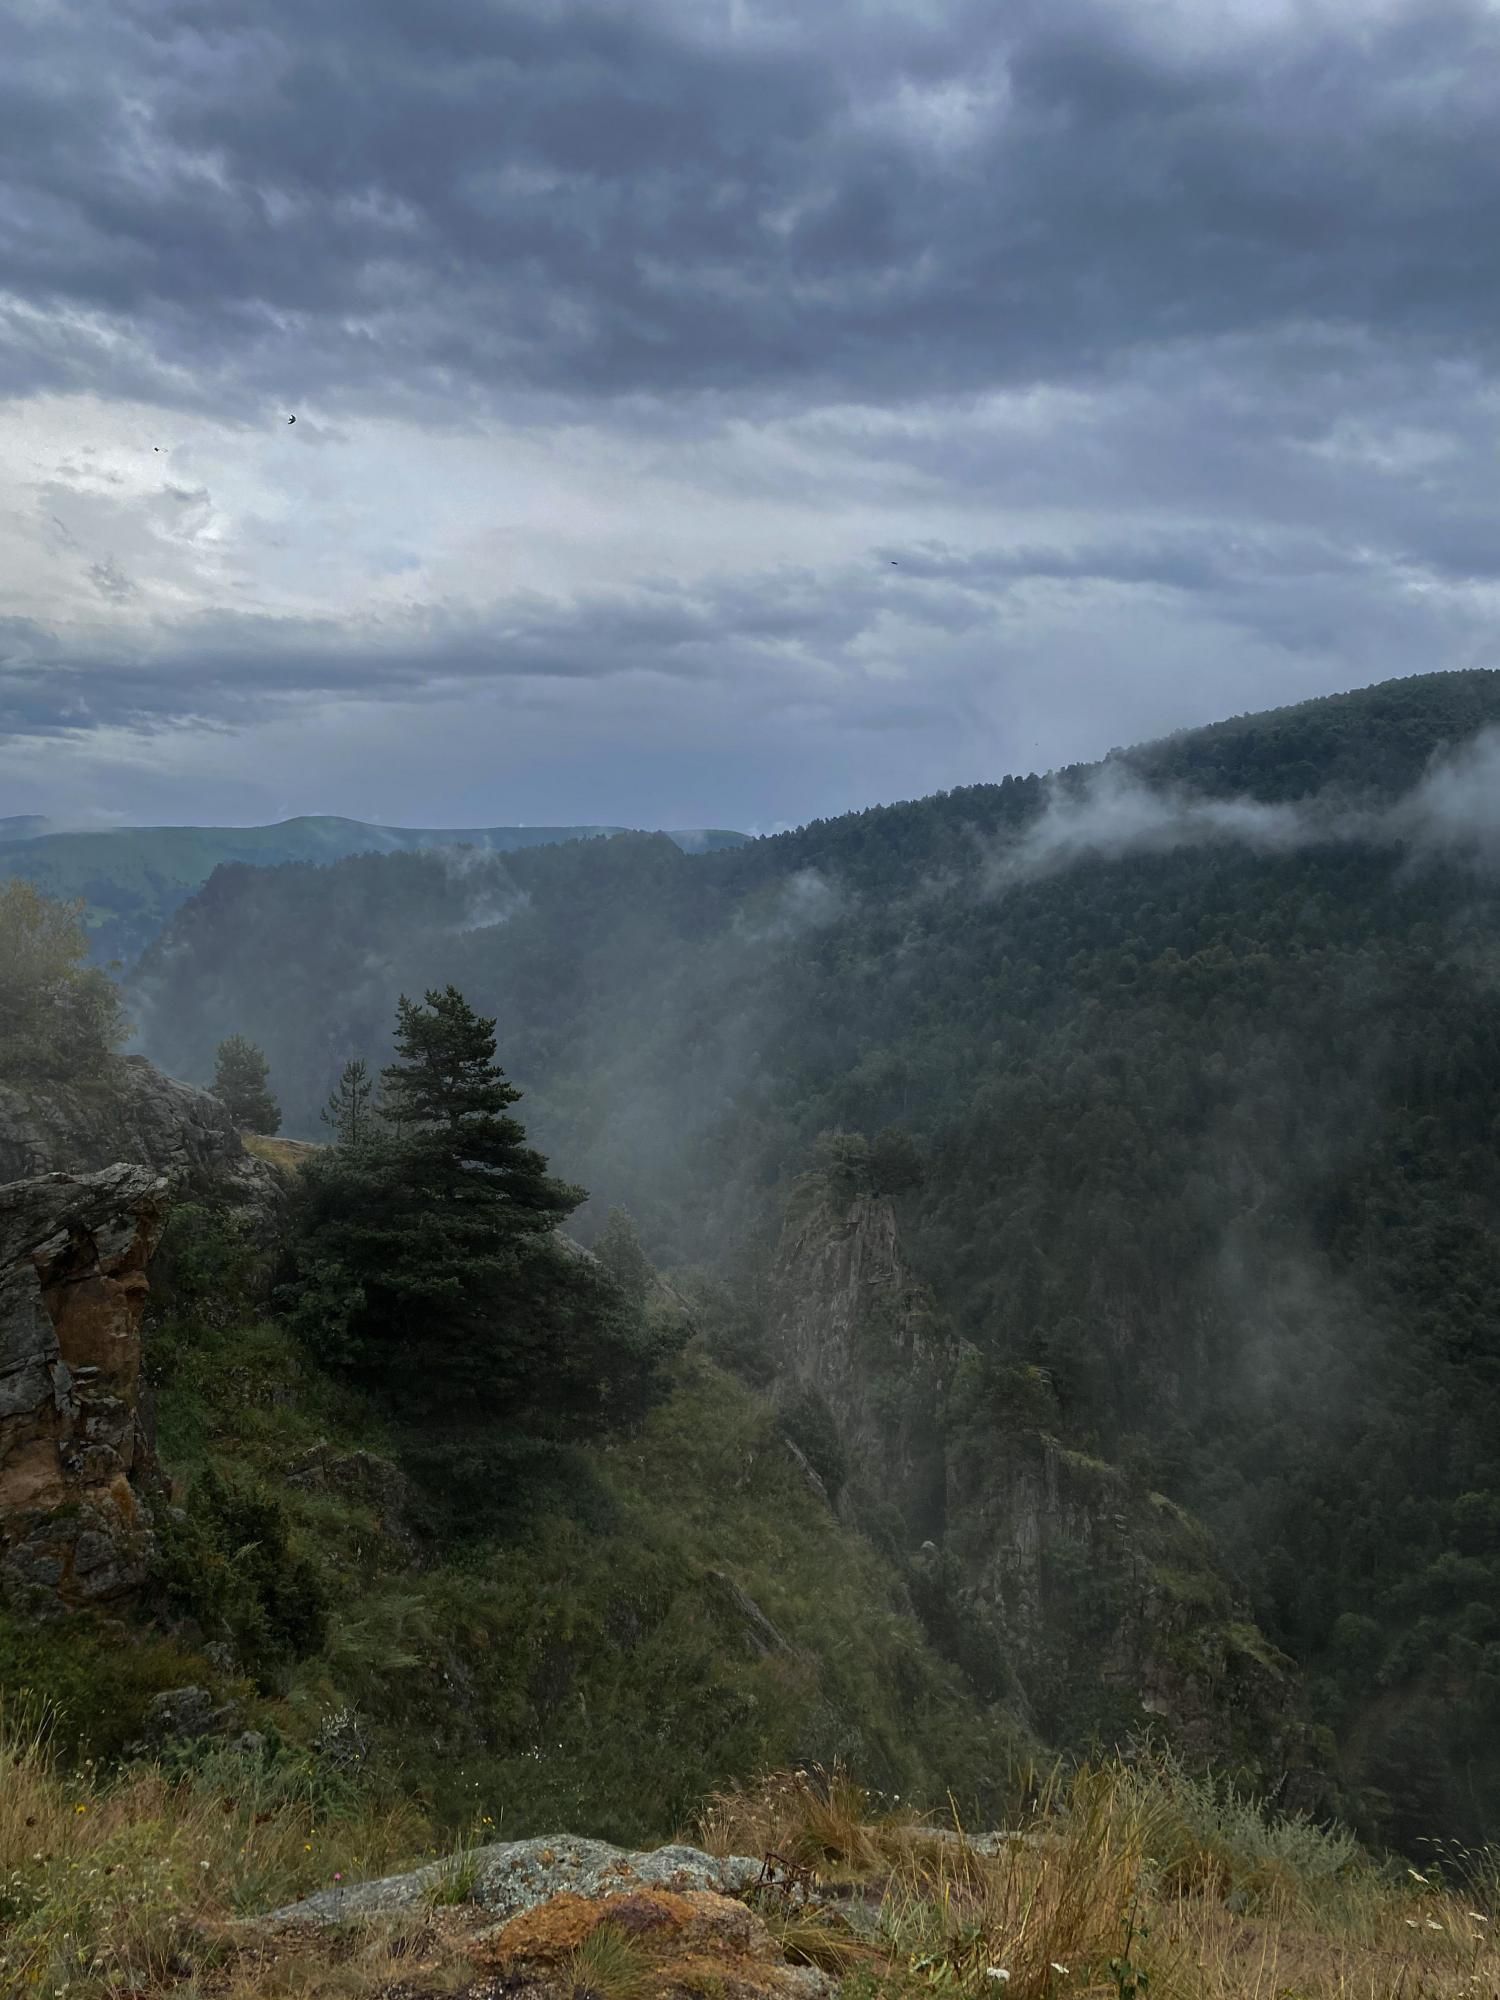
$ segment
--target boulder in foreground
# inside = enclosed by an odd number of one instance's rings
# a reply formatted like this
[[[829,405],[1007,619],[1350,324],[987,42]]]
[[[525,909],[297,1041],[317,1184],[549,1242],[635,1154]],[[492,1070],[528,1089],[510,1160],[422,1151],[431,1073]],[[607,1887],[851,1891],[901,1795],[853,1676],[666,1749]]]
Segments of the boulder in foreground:
[[[597,1840],[562,1837],[539,1837],[478,1847],[455,1861],[443,1860],[405,1874],[322,1891],[254,1920],[259,1923],[337,1924],[351,1920],[420,1910],[440,1902],[470,1901],[501,1918],[514,1918],[564,1892],[583,1899],[657,1887],[679,1893],[704,1890],[730,1897],[750,1887],[760,1876],[762,1863],[745,1857],[715,1857],[689,1846],[671,1845],[647,1852],[631,1852]]]

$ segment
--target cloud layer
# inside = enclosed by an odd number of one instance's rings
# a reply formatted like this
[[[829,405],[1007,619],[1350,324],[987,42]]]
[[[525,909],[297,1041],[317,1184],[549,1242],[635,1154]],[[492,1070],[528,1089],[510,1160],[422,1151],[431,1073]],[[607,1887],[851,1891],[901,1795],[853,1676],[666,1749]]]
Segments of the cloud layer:
[[[1492,521],[1499,279],[1483,231],[1500,195],[1500,17],[1480,0],[825,0],[596,0],[351,1],[20,0],[0,89],[0,782],[21,808],[202,814],[231,781],[246,813],[319,806],[389,817],[733,820],[757,825],[1090,754],[1159,729],[1400,672],[1487,662],[1500,568]]]
[[[1364,807],[1330,792],[1293,803],[1270,803],[1247,797],[1213,798],[1143,782],[1120,760],[1111,760],[1084,774],[1081,783],[1053,782],[1041,814],[1017,841],[990,844],[984,860],[987,885],[995,893],[1056,872],[1086,858],[1111,861],[1208,845],[1233,845],[1264,853],[1284,853],[1313,846],[1358,843],[1394,849],[1413,861],[1439,857],[1490,869],[1500,860],[1500,730],[1486,729],[1438,758],[1410,790],[1385,808]]]

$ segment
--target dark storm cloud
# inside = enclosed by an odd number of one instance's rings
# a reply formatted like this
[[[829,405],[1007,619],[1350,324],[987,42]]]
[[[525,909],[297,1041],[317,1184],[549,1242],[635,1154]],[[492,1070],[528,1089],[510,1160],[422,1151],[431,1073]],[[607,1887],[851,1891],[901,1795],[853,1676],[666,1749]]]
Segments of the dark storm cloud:
[[[782,699],[788,692],[787,676],[812,663],[831,675],[856,672],[849,650],[881,613],[883,583],[849,580],[837,591],[807,573],[783,572],[769,577],[724,579],[692,589],[668,586],[587,595],[569,603],[519,595],[483,618],[424,612],[351,626],[342,621],[218,613],[152,628],[148,640],[70,645],[30,620],[0,619],[0,735],[52,735],[105,726],[144,727],[162,719],[229,725],[267,714],[288,697],[451,699],[497,683],[601,680],[632,675],[710,681],[726,673],[760,674]],[[100,564],[90,574],[99,593],[115,599],[133,594],[133,585],[113,565]],[[944,608],[938,601],[921,618],[940,627]]]
[[[520,0],[295,0],[199,5],[184,0],[30,1],[6,29],[15,49],[0,75],[0,138],[8,186],[0,234],[9,386],[90,383],[187,399],[279,385],[362,394],[746,390],[891,399],[1089,371],[1138,346],[1308,323],[1398,335],[1440,351],[1489,357],[1500,298],[1492,235],[1500,194],[1495,128],[1500,28],[1484,6],[1436,0],[1361,19],[1315,12],[1273,36],[1173,35],[1159,13],[1076,0],[904,10],[824,3],[777,19],[746,1],[739,34],[730,8],[520,4]]]
[[[544,793],[589,723],[613,794],[537,801],[552,817],[630,819],[693,787],[707,769],[747,823],[1089,754],[1161,729],[1405,671],[1489,662],[1496,533],[1500,16],[1476,0],[817,0],[13,0],[0,61],[0,402],[0,448],[0,737],[50,738],[44,763],[93,801],[92,735],[108,782],[121,728],[155,736],[139,763],[193,783],[195,730],[277,745],[277,783],[317,810],[355,708],[368,769],[413,797],[440,794],[456,744],[449,703],[465,695]],[[476,788],[495,761],[475,740]]]

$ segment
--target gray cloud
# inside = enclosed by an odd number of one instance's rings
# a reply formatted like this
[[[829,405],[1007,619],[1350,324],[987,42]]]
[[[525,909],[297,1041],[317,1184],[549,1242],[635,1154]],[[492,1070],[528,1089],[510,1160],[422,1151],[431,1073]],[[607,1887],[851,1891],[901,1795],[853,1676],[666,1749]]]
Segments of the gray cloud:
[[[463,885],[465,901],[464,916],[453,928],[461,932],[493,928],[506,923],[531,905],[530,893],[516,887],[502,861],[484,850],[467,844],[428,849],[452,881]]]
[[[88,574],[100,596],[111,602],[122,603],[137,595],[136,587],[113,557],[108,557],[89,566]]]
[[[1087,856],[1117,859],[1139,853],[1160,853],[1187,846],[1226,842],[1266,851],[1286,851],[1307,843],[1313,835],[1307,811],[1300,806],[1264,803],[1246,798],[1210,799],[1153,787],[1138,780],[1125,765],[1112,761],[1094,771],[1080,788],[1053,787],[1041,816],[1013,846],[993,855],[992,875],[998,887],[1053,872]]]
[[[1390,830],[1418,853],[1454,854],[1488,866],[1500,860],[1500,730],[1488,729],[1439,760],[1391,815]]]
[[[0,87],[0,398],[21,415],[0,437],[0,736],[49,738],[48,785],[17,763],[41,810],[169,793],[196,817],[274,763],[278,804],[443,818],[450,779],[484,802],[484,769],[554,774],[530,817],[775,821],[1089,755],[1166,728],[1404,671],[1488,662],[1500,545],[1492,528],[1500,274],[1483,250],[1499,194],[1500,16],[1481,0],[1249,6],[1238,0],[824,0],[589,0],[334,0],[310,9],[285,0],[25,0],[12,11]],[[363,747],[359,793],[338,752],[354,733]],[[231,774],[211,754],[225,731],[243,746]]]
[[[1500,25],[1480,0],[1417,0],[1373,15],[1311,11],[1273,34],[1174,36],[1168,15],[1091,0],[874,9],[836,0],[796,18],[746,1],[720,12],[686,4],[333,4],[88,0],[23,8],[0,96],[9,190],[0,256],[12,305],[12,380],[146,382],[187,395],[270,389],[510,393],[525,383],[576,395],[830,388],[884,400],[1103,368],[1132,346],[1304,325],[1388,332],[1443,351],[1491,353],[1498,279],[1476,251],[1475,224],[1500,198],[1493,132]]]
[[[696,589],[666,585],[558,601],[520,593],[482,616],[434,605],[363,622],[218,612],[75,649],[30,620],[0,619],[0,733],[45,735],[101,724],[143,725],[170,718],[233,724],[265,714],[287,700],[316,695],[456,700],[484,686],[621,677],[708,678],[734,667],[796,673],[796,656],[817,649],[822,658],[836,657],[868,630],[881,606],[876,590],[828,595],[808,575],[783,574],[769,578],[716,580]],[[130,583],[108,559],[87,572],[100,594],[118,601],[135,594]]]
[[[795,871],[783,883],[779,883],[759,902],[738,911],[735,922],[736,933],[748,944],[779,943],[825,927],[840,919],[849,909],[848,891],[815,866]]]

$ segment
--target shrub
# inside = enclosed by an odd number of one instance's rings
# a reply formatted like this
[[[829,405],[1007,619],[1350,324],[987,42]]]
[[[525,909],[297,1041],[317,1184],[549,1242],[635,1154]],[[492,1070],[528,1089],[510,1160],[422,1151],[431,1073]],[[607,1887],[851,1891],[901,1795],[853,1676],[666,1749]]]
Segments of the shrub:
[[[814,1389],[807,1389],[791,1398],[779,1411],[782,1432],[803,1455],[822,1481],[831,1499],[837,1499],[848,1477],[848,1459],[827,1399]]]
[[[174,1207],[151,1265],[152,1304],[156,1315],[184,1310],[213,1327],[223,1327],[246,1309],[259,1257],[240,1220],[219,1206],[191,1201]]]
[[[292,1550],[286,1513],[275,1497],[243,1480],[228,1479],[210,1466],[195,1480],[186,1510],[162,1523],[158,1573],[172,1604],[195,1617],[212,1635],[226,1630],[262,1687],[271,1687],[281,1664],[317,1651],[326,1639],[328,1602],[312,1562]]]

